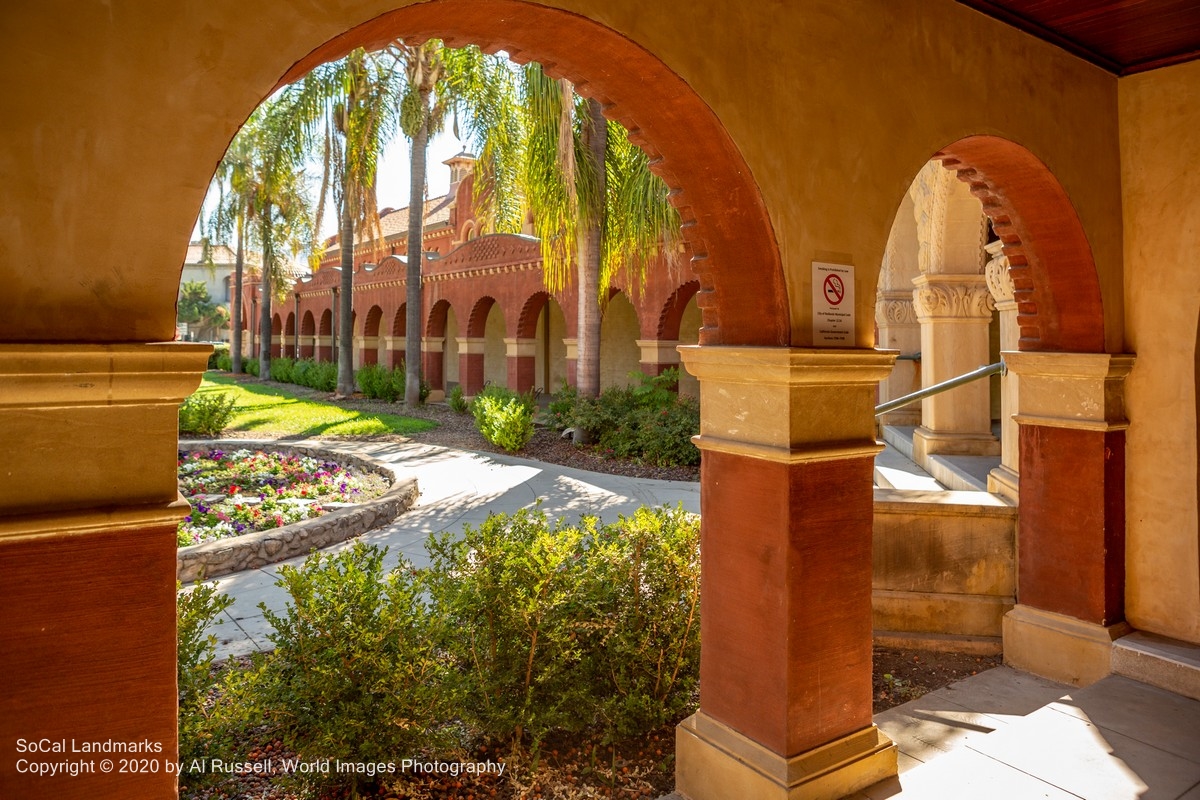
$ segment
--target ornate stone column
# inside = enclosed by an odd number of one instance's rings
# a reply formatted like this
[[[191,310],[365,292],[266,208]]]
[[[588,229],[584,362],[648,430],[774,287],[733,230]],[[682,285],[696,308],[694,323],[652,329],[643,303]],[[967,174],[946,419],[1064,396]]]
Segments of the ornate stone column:
[[[481,391],[485,383],[485,363],[486,341],[485,337],[458,337],[458,344],[460,363],[459,375],[464,395],[470,398]]]
[[[0,444],[5,455],[4,479],[0,481],[0,673],[12,691],[0,692],[0,737],[6,752],[0,759],[0,783],[7,798],[175,797],[177,777],[164,766],[177,760],[175,575],[176,525],[189,509],[176,490],[178,404],[197,387],[211,349],[210,345],[168,343],[108,345],[0,345]],[[16,739],[150,741],[162,749],[147,755],[159,763],[157,772],[102,773],[96,756],[91,773],[40,777],[17,769]]]
[[[988,332],[993,307],[984,276],[965,274],[924,274],[914,279],[914,307],[921,326],[922,384],[927,387],[961,375],[989,363]],[[990,394],[987,381],[978,381],[922,400],[922,423],[913,436],[914,461],[927,468],[930,456],[936,454],[971,455],[999,455],[999,443],[991,432]]]
[[[913,304],[913,292],[905,290],[885,290],[878,293],[876,305],[877,342],[880,348],[897,351],[904,355],[915,355],[921,352],[921,328]],[[897,361],[891,374],[880,383],[879,403],[900,398],[921,388],[921,369],[919,361],[905,359]],[[921,406],[916,403],[889,413],[881,417],[881,422],[888,425],[917,426],[921,424]]]
[[[1020,375],[1019,436],[1021,510],[1018,525],[1018,605],[1004,617],[1004,660],[1020,669],[1083,686],[1110,674],[1111,642],[1130,630],[1124,619],[1125,563],[1125,431],[1128,426],[1123,407],[1124,381],[1134,363],[1131,355],[1011,352],[1004,354],[1010,371]]]
[[[703,412],[697,444],[703,452],[701,475],[702,540],[701,707],[677,728],[677,789],[691,800],[839,798],[897,773],[896,748],[872,723],[872,475],[876,444],[873,412],[877,383],[888,374],[896,354],[877,351],[681,346],[686,368],[699,379]]]
[[[1019,376],[1010,370],[1001,375],[1001,464],[988,475],[988,492],[999,494],[1016,505],[1019,495],[1019,428],[1015,418],[1019,393]],[[997,241],[985,246],[990,258],[985,268],[985,277],[1000,321],[1000,347],[1002,352],[1013,352],[1019,349],[1020,331],[1017,322],[1017,305],[1014,295],[1014,284],[1008,272],[1009,263],[1002,250],[1004,243]]]
[[[505,337],[504,341],[506,350],[506,378],[508,387],[519,392],[524,392],[533,388],[536,380],[536,365],[537,343],[536,338],[521,338]]]

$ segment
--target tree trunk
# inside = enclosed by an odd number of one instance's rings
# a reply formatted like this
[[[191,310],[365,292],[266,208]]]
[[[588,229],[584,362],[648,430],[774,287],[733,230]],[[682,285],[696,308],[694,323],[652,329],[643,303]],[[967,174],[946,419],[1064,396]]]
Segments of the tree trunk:
[[[587,101],[588,117],[583,126],[583,152],[589,163],[588,168],[594,170],[597,177],[597,193],[599,208],[582,210],[578,262],[578,313],[576,381],[580,396],[597,397],[600,391],[600,361],[599,357],[601,316],[598,293],[604,214],[603,206],[606,188],[605,155],[607,144],[607,129],[599,102],[591,98]]]
[[[270,230],[272,210],[271,204],[267,203],[262,215],[263,234],[263,262],[261,266],[259,338],[259,380],[266,381],[270,379],[271,315],[271,301],[273,290],[271,279],[271,263],[273,256],[270,243]]]
[[[244,216],[239,213],[237,220],[234,283],[230,309],[231,325],[231,369],[234,374],[241,374],[243,367],[242,351],[243,341],[242,316],[244,272]]]
[[[338,314],[338,345],[335,357],[338,363],[336,395],[349,396],[355,392],[353,365],[353,278],[354,256],[354,218],[348,167],[344,168],[339,240],[340,246],[340,292]]]
[[[407,250],[406,286],[405,367],[405,407],[414,409],[420,402],[422,307],[422,280],[424,185],[425,187],[429,117],[429,91],[421,90],[421,101],[423,118],[413,137],[411,149],[410,170],[411,177]]]

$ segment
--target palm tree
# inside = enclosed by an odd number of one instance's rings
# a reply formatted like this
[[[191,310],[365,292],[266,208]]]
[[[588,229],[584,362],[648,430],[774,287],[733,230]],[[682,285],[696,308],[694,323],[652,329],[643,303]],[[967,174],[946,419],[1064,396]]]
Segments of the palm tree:
[[[213,182],[217,197],[212,216],[205,224],[212,232],[204,237],[206,259],[210,258],[209,245],[214,237],[219,241],[227,241],[232,234],[235,240],[234,286],[231,295],[230,317],[232,322],[231,341],[232,371],[236,374],[242,371],[243,330],[242,325],[242,302],[244,277],[246,226],[251,199],[250,174],[252,138],[245,126],[234,138],[218,166]]]
[[[380,154],[395,132],[400,63],[394,47],[370,53],[359,47],[341,60],[317,67],[300,84],[298,91],[298,110],[311,133],[318,131],[322,134],[322,178],[315,224],[319,225],[330,186],[338,209],[340,289],[338,316],[338,365],[337,394],[347,396],[354,392],[353,354],[353,270],[356,237],[382,248],[383,242],[375,191],[377,162]]]
[[[410,193],[407,241],[405,345],[405,406],[414,409],[420,402],[422,320],[422,276],[424,201],[427,165],[427,149],[430,136],[442,130],[450,103],[448,83],[444,80],[446,64],[443,58],[443,44],[438,40],[428,40],[418,46],[400,45],[397,50],[405,65],[405,85],[400,104],[401,127],[410,141]]]
[[[628,134],[618,123],[605,121],[599,102],[577,96],[570,82],[551,78],[533,61],[521,70],[515,91],[519,114],[504,113],[506,90],[496,88],[498,75],[513,74],[512,68],[495,69],[490,80],[478,78],[461,93],[471,112],[469,133],[478,151],[488,156],[477,161],[477,187],[486,202],[498,205],[507,200],[501,183],[506,176],[514,176],[519,195],[532,213],[535,232],[540,240],[545,282],[555,292],[574,280],[578,282],[578,354],[575,383],[581,396],[597,396],[600,388],[599,351],[601,314],[613,278],[624,270],[632,286],[642,287],[648,263],[660,255],[673,264],[679,247],[679,217],[667,199],[668,187],[650,171],[648,157],[629,141]],[[511,131],[515,120],[521,132],[516,138]],[[471,76],[485,73],[477,66]],[[510,219],[510,215],[499,213],[497,219]]]
[[[260,271],[259,378],[266,381],[270,378],[271,302],[276,295],[285,292],[290,283],[292,260],[311,246],[311,211],[303,168],[307,142],[302,120],[297,108],[297,94],[286,89],[261,105],[246,124],[245,133],[250,139],[251,160],[247,175],[247,230],[263,251]]]

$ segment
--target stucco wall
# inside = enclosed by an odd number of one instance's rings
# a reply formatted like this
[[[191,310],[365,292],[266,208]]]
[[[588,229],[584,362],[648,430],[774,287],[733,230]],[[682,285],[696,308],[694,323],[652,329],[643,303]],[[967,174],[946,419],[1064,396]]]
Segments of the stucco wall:
[[[604,308],[601,329],[600,363],[601,369],[601,388],[631,385],[629,373],[639,371],[640,350],[637,344],[639,329],[637,313],[628,299],[621,293],[611,298]]]
[[[1071,56],[949,0],[819,0],[738,5],[720,0],[648,4],[639,0],[559,0],[547,4],[588,16],[655,54],[714,111],[760,187],[788,282],[793,344],[809,341],[809,268],[814,259],[857,264],[858,344],[871,345],[874,279],[894,212],[913,176],[935,151],[970,133],[994,133],[1025,145],[1054,171],[1078,210],[1100,270],[1111,349],[1119,349],[1121,309],[1121,233],[1115,78]],[[58,1],[7,8],[0,24],[7,45],[0,54],[0,72],[8,77],[7,124],[0,156],[0,207],[23,209],[0,220],[0,256],[16,312],[0,324],[1,338],[155,340],[171,336],[171,307],[187,242],[209,178],[233,132],[290,67],[324,42],[399,5],[395,0],[344,0],[307,6],[215,0],[198,6],[132,0],[116,9]],[[57,296],[44,296],[40,275],[60,275]],[[761,264],[735,265],[746,279],[755,279]],[[263,30],[271,31],[272,47],[260,47]],[[703,181],[693,175],[685,181],[694,193]],[[683,176],[688,165],[666,164]],[[607,68],[595,65],[597,86]]]
[[[1127,382],[1127,413],[1131,423],[1127,436],[1127,614],[1133,626],[1200,643],[1200,550],[1198,546],[1197,393],[1197,326],[1200,310],[1200,61],[1121,79],[1120,86],[1122,166],[1124,196],[1128,348],[1138,356]]]

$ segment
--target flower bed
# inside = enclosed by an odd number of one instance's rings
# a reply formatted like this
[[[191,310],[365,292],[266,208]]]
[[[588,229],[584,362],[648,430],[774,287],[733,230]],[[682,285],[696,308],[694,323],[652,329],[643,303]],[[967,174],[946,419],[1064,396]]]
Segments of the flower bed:
[[[192,512],[180,527],[180,543],[177,559],[177,579],[185,583],[264,566],[341,542],[392,521],[415,503],[418,493],[415,478],[399,479],[389,465],[367,456],[330,452],[310,444],[228,441],[180,442],[180,490],[192,505]],[[210,537],[197,544],[185,544],[184,535],[196,536],[205,522],[224,537],[215,539],[210,532],[197,535]],[[205,469],[204,460],[214,462]]]
[[[180,546],[196,545],[250,532],[277,528],[322,514],[348,503],[357,503],[383,495],[391,483],[378,474],[352,468],[331,460],[306,455],[240,449],[232,452],[214,448],[181,455],[178,466],[180,491],[192,505],[192,512],[179,524],[178,541]]]

